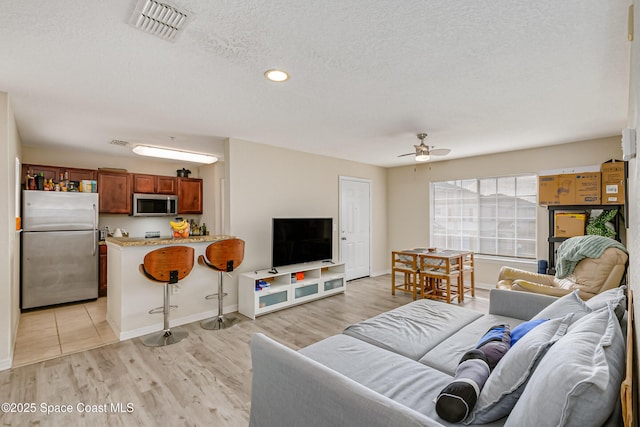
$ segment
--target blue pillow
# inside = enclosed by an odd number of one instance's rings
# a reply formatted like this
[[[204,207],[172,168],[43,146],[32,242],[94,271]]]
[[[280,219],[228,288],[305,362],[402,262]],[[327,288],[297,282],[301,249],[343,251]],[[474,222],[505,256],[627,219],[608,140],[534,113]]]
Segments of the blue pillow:
[[[537,320],[532,320],[522,323],[514,328],[511,332],[511,346],[512,346],[527,333],[540,324],[547,321],[549,319],[535,319]]]

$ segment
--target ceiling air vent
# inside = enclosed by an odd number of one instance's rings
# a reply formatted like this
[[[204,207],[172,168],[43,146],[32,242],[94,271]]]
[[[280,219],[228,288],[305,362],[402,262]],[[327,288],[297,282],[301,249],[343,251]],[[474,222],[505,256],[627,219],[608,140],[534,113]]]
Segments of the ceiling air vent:
[[[184,25],[187,18],[187,14],[178,10],[172,6],[153,0],[138,0],[137,4],[131,19],[131,23],[137,28],[166,40],[174,40],[178,32]]]
[[[128,141],[118,140],[115,139],[110,142],[111,145],[123,146],[127,146],[128,145]]]

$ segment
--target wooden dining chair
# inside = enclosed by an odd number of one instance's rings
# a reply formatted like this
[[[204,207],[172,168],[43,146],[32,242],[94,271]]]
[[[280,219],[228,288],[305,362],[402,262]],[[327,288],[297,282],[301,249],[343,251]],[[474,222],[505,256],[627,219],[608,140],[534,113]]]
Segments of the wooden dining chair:
[[[461,265],[459,280],[459,293],[462,301],[464,301],[464,293],[470,293],[471,297],[475,297],[475,286],[474,263],[474,252],[467,252],[462,255],[460,263]],[[469,277],[468,282],[465,277],[466,273]]]
[[[419,280],[422,298],[441,300],[451,303],[452,298],[458,296],[458,302],[461,302],[460,283],[460,257],[434,257],[427,254],[419,254]]]
[[[418,283],[418,253],[410,251],[393,251],[391,260],[392,266],[392,286],[391,291],[392,295],[395,295],[396,290],[411,293],[415,301],[417,299]],[[403,282],[399,284],[396,284],[396,274],[399,273],[403,275]]]

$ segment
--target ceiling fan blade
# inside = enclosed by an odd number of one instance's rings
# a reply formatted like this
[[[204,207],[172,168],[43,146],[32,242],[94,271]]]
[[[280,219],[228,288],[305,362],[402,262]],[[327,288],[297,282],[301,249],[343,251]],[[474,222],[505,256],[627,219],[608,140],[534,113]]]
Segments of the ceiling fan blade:
[[[413,153],[409,153],[396,156],[398,157],[402,157],[411,155],[415,156],[416,154],[414,151]]]
[[[429,151],[430,156],[431,155],[439,156],[443,156],[448,154],[452,151],[449,149],[433,149]]]

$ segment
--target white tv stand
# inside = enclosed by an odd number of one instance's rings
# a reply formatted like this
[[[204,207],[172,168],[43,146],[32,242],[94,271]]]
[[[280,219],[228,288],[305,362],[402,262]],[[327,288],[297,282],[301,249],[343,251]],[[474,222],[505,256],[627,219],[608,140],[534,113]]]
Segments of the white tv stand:
[[[266,270],[242,274],[239,279],[239,288],[238,293],[240,313],[252,319],[260,315],[295,305],[346,291],[345,268],[344,262],[313,262],[308,263],[277,267],[277,273]],[[266,281],[270,286],[261,290],[256,290],[256,284],[261,280]],[[296,279],[296,274],[301,277]]]

